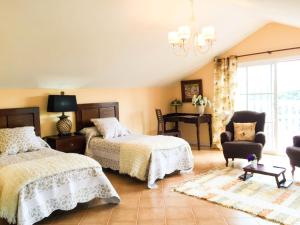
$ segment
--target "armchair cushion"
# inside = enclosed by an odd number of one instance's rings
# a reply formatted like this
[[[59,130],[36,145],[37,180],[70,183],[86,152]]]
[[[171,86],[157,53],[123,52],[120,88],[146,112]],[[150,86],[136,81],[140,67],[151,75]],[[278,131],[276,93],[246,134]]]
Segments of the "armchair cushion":
[[[295,147],[300,147],[300,136],[294,136],[293,139],[293,143]]]
[[[221,135],[221,144],[223,144],[223,143],[232,141],[233,136],[231,132],[229,131],[224,131],[226,132],[222,132]]]
[[[254,141],[255,137],[255,132],[256,122],[250,123],[235,123],[234,121],[234,140],[237,141]]]
[[[260,131],[261,132],[257,132],[255,135],[255,142],[262,144],[263,147],[265,144],[265,136],[264,132]]]

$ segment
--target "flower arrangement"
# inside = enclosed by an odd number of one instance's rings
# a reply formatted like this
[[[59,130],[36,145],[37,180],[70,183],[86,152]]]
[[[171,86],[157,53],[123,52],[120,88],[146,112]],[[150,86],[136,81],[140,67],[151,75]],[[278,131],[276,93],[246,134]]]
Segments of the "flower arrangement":
[[[257,168],[258,163],[257,156],[254,154],[250,154],[247,156],[248,162],[252,163],[250,165],[252,166],[250,167]]]
[[[257,158],[255,154],[249,154],[247,157],[248,162],[250,162],[256,160],[257,160]]]
[[[201,95],[194,95],[192,99],[192,105],[196,106],[194,107],[199,106],[207,106],[207,104],[210,108],[211,104],[210,100],[208,100],[208,98]]]

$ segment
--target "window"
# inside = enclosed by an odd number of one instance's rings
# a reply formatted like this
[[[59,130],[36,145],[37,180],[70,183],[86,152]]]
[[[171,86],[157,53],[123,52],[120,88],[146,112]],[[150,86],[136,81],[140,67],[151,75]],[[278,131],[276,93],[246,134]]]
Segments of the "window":
[[[235,106],[235,110],[251,110],[261,112],[266,112],[266,122],[265,126],[266,140],[266,150],[275,150],[283,152],[287,146],[292,144],[292,137],[295,135],[300,134],[300,60],[291,60],[287,61],[277,61],[253,64],[243,64],[238,66],[237,75],[237,93]]]

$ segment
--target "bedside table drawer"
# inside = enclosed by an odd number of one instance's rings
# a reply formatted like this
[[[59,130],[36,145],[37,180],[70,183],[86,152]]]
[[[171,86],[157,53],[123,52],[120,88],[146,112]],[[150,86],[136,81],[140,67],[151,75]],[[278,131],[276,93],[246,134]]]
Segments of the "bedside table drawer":
[[[58,141],[56,146],[58,150],[66,152],[73,152],[78,153],[83,149],[85,148],[85,141],[83,140],[78,139],[74,139],[71,141]]]
[[[70,136],[49,136],[44,138],[48,141],[47,142],[51,147],[52,148],[56,150],[68,153],[73,153],[84,154],[86,142],[85,140],[85,136],[81,135],[76,135],[74,134]]]

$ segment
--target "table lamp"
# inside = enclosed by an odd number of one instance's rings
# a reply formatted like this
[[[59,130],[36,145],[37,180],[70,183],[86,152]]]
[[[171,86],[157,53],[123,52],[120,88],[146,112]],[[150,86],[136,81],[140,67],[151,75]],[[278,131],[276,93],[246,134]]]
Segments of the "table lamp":
[[[60,136],[68,135],[72,134],[70,132],[72,127],[72,123],[64,113],[67,112],[72,112],[77,111],[77,105],[76,96],[74,95],[64,95],[64,92],[61,92],[61,95],[49,95],[48,97],[48,101],[47,112],[62,112],[62,116],[59,116],[59,121],[57,122],[56,127]]]

